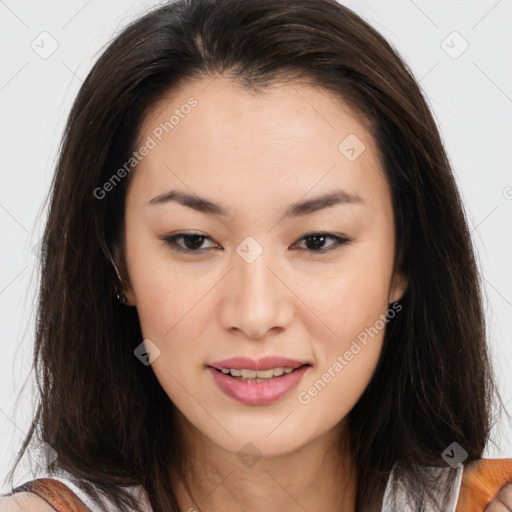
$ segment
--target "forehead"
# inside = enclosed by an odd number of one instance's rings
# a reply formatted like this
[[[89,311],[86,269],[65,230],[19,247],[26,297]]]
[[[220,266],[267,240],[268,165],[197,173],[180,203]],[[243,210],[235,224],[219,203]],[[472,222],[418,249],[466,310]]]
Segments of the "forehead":
[[[374,142],[362,119],[337,96],[321,88],[297,82],[276,83],[262,92],[257,93],[247,90],[222,76],[189,81],[172,90],[148,111],[139,131],[139,146],[151,139],[153,147],[138,165],[133,181],[138,184],[137,190],[148,199],[178,185],[183,190],[207,196],[259,191],[261,197],[280,199],[285,195],[293,201],[307,193],[318,194],[340,187],[363,196],[382,195],[385,181]]]

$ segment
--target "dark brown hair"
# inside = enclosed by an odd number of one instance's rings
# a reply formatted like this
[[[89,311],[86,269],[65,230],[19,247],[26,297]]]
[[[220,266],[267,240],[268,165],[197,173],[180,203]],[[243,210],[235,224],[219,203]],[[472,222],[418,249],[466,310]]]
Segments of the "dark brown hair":
[[[363,19],[333,0],[180,0],[163,5],[130,24],[109,44],[84,81],[68,118],[52,188],[44,239],[34,361],[41,393],[32,426],[15,462],[11,475],[34,435],[48,443],[59,453],[55,464],[76,476],[83,488],[94,496],[93,485],[114,500],[120,510],[131,501],[121,486],[143,484],[155,512],[179,510],[171,479],[186,472],[186,459],[174,419],[177,412],[149,366],[142,365],[132,352],[143,341],[136,310],[114,301],[111,287],[118,282],[111,258],[123,240],[124,200],[131,174],[99,201],[94,194],[135,151],[140,128],[148,109],[175,87],[191,79],[224,74],[248,90],[262,91],[275,80],[301,80],[319,86],[343,99],[366,123],[375,141],[392,195],[396,233],[396,265],[408,277],[408,288],[401,301],[402,311],[386,328],[382,354],[371,382],[349,415],[352,450],[358,470],[357,511],[370,510],[381,496],[393,465],[416,498],[415,510],[420,510],[433,485],[424,476],[424,466],[447,467],[440,454],[454,441],[468,451],[467,463],[481,457],[491,429],[490,412],[496,393],[487,350],[480,281],[463,206],[435,121],[409,68],[387,41]]]

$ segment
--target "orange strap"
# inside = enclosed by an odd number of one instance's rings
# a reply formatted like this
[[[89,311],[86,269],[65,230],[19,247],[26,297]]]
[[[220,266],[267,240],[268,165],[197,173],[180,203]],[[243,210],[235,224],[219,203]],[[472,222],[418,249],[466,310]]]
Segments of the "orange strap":
[[[35,493],[46,501],[58,512],[90,512],[90,510],[78,497],[72,490],[63,483],[58,480],[50,478],[39,478],[28,482],[13,489],[12,493],[23,491]]]
[[[504,459],[481,459],[465,466],[456,509],[456,512],[483,512],[485,508],[496,496],[502,487],[508,483],[512,483],[512,458]]]

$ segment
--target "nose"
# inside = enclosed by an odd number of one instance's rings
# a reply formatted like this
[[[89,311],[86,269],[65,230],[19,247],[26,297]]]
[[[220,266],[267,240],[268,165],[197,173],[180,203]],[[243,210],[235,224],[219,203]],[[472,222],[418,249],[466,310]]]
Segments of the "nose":
[[[280,271],[276,262],[269,257],[270,251],[264,251],[251,263],[238,254],[234,255],[234,269],[228,274],[229,281],[224,284],[226,291],[223,304],[222,321],[227,330],[243,332],[248,337],[258,339],[264,337],[270,331],[280,332],[288,327],[292,320],[294,312],[293,299],[294,295],[287,285],[282,271]]]

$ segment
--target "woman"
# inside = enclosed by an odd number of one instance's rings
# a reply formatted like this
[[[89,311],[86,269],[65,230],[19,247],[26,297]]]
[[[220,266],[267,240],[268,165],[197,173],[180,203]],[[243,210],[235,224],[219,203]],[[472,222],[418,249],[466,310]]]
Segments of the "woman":
[[[16,464],[33,438],[46,442],[47,467],[2,503],[30,510],[37,494],[58,510],[220,511],[232,506],[242,510],[416,511],[421,510],[463,511],[510,507],[511,459],[481,460],[490,432],[491,405],[498,400],[488,357],[477,268],[461,201],[437,128],[419,88],[402,60],[376,31],[348,9],[331,0],[180,0],[154,10],[125,29],[106,49],[83,84],[70,114],[55,178],[45,236],[35,362],[41,380],[41,402]]]

